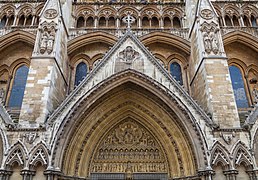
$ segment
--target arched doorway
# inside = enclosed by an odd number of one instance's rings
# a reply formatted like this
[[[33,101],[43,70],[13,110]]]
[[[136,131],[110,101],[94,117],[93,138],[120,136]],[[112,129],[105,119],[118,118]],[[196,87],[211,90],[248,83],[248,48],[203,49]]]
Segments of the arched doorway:
[[[204,149],[202,141],[197,129],[193,127],[191,119],[181,105],[176,102],[175,97],[166,97],[166,93],[155,87],[153,83],[138,74],[129,70],[128,74],[120,73],[106,81],[103,86],[98,86],[96,90],[91,91],[89,98],[85,96],[76,104],[75,109],[69,109],[70,114],[66,116],[67,121],[60,128],[60,133],[55,136],[58,141],[54,153],[56,158],[52,159],[52,165],[59,164],[65,176],[92,179],[122,179],[126,177],[136,179],[163,179],[195,176],[199,167],[205,167]]]

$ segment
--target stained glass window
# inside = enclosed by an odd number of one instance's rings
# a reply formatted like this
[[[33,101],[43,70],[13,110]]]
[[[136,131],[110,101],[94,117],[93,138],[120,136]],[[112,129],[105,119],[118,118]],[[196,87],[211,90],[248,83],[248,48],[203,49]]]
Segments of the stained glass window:
[[[82,80],[86,77],[87,73],[87,65],[83,62],[82,62],[78,64],[76,68],[75,82],[75,86],[78,86]]]
[[[170,72],[174,79],[179,82],[180,85],[184,85],[183,84],[182,76],[181,67],[178,63],[174,62],[175,63],[171,63],[170,68]]]
[[[24,66],[19,67],[16,72],[15,74],[14,81],[12,87],[11,93],[9,101],[9,107],[11,107],[20,108],[22,104],[25,88],[28,74],[28,72],[29,70],[27,66],[23,65]]]
[[[244,83],[241,72],[239,68],[235,66],[230,66],[229,68],[232,84],[234,92],[234,94],[236,102],[238,108],[244,108],[248,107],[248,102],[246,93],[244,85]]]

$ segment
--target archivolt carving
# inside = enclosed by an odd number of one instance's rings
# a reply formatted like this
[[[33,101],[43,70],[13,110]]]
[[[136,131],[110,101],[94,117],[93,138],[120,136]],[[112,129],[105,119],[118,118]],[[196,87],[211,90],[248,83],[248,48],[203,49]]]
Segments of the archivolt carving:
[[[167,167],[165,158],[161,148],[155,139],[150,132],[141,125],[131,119],[127,119],[114,127],[114,128],[107,133],[97,149],[94,156],[93,162],[91,166],[91,172],[127,172],[130,167],[132,172],[167,172]]]

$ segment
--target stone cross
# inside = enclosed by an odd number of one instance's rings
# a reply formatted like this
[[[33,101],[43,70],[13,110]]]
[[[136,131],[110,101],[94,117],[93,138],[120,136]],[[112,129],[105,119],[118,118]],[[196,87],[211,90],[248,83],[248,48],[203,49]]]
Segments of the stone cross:
[[[131,24],[134,23],[135,19],[134,17],[129,14],[123,18],[123,22],[127,24],[127,29],[130,29],[131,28]]]

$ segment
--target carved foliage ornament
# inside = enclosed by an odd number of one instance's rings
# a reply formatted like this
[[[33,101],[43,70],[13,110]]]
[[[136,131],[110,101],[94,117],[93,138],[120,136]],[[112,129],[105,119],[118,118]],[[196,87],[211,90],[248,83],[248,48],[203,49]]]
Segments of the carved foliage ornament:
[[[208,9],[205,9],[201,10],[201,14],[200,12],[201,17],[208,20],[208,19],[212,19],[214,16],[214,12],[213,14],[212,10]]]
[[[40,53],[43,54],[46,52],[49,54],[53,51],[54,41],[55,41],[56,27],[56,23],[52,21],[53,22],[47,23],[46,21],[42,23],[40,43]]]
[[[91,166],[91,172],[127,172],[129,167],[131,172],[167,172],[167,167],[165,161],[164,155],[159,145],[151,133],[142,126],[136,122],[130,119],[127,119],[115,127],[106,135],[101,143],[98,148],[94,156],[93,164]]]
[[[216,23],[212,22],[210,23],[204,22],[201,26],[201,30],[203,34],[203,40],[205,51],[208,54],[212,53],[217,54],[219,53],[219,46],[218,33],[217,33],[219,29],[218,28]]]

